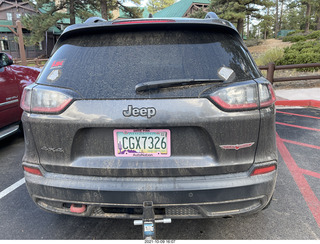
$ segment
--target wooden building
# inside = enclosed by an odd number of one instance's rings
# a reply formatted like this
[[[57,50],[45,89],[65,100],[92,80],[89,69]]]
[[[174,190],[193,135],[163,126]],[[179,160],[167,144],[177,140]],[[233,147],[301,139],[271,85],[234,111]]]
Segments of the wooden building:
[[[20,58],[20,56],[18,44],[15,40],[15,34],[8,28],[3,26],[4,25],[15,26],[17,20],[20,20],[24,15],[42,14],[34,9],[32,5],[27,2],[23,2],[22,0],[0,0],[0,25],[2,25],[0,28],[0,51],[8,53],[15,58]],[[58,37],[61,33],[59,29],[55,27],[51,27],[46,33],[43,41],[37,45],[33,46],[25,46],[26,54],[27,58],[45,57],[49,56]],[[24,35],[28,35],[30,31],[23,29]]]
[[[153,15],[156,18],[177,17],[188,17],[197,10],[202,9],[205,11],[207,10],[210,4],[210,0],[181,0],[168,7],[161,10]]]

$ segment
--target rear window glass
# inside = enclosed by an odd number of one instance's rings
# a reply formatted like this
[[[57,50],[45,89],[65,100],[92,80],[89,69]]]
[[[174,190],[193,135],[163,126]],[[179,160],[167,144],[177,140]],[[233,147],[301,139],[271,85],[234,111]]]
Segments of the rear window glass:
[[[136,98],[142,95],[135,92],[135,87],[138,83],[152,81],[178,79],[220,79],[218,72],[221,67],[231,68],[235,73],[237,81],[249,80],[260,76],[249,55],[235,35],[218,31],[165,30],[165,31],[121,32],[76,36],[63,41],[48,63],[38,83],[70,88],[78,92],[86,98]],[[186,90],[180,87],[175,89]]]

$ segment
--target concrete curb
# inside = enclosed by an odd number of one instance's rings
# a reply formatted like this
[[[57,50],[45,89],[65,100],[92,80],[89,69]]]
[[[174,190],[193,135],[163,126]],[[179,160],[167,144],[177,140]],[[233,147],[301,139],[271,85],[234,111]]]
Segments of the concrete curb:
[[[318,100],[277,100],[275,104],[277,106],[290,106],[307,107],[313,107],[320,108],[320,101]]]

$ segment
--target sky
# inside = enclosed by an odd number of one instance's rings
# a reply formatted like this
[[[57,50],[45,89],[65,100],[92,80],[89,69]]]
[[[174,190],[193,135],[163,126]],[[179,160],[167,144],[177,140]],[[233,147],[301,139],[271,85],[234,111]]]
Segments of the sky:
[[[136,6],[134,3],[129,0],[124,0],[122,1],[126,3],[123,3],[127,6],[132,7],[132,6]],[[141,0],[141,6],[144,7],[145,7],[148,1],[149,0]]]

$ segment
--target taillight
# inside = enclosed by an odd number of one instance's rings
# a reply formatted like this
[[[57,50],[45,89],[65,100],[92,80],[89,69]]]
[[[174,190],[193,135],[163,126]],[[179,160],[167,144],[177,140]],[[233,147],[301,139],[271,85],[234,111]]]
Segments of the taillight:
[[[255,82],[251,84],[245,84],[235,85],[219,89],[210,95],[210,97],[213,101],[216,104],[224,110],[231,111],[251,110],[253,109],[269,107],[274,103],[276,99],[274,91],[270,83],[259,83],[258,86]]]
[[[254,109],[258,108],[258,95],[256,82],[252,84],[248,84],[232,86],[220,89],[209,96],[218,106],[220,106],[222,109],[231,111],[236,110],[247,110]]]
[[[274,165],[269,166],[256,168],[255,168],[250,175],[253,176],[267,173],[271,172],[275,170],[276,170],[276,166]]]
[[[129,21],[119,21],[111,23],[114,25],[127,24],[137,24],[154,23],[173,23],[177,21],[173,20],[131,20]]]
[[[276,97],[273,89],[271,84],[266,83],[264,84],[259,84],[259,88],[260,106],[261,108],[270,106],[276,101]]]
[[[73,101],[73,97],[67,93],[69,92],[63,92],[62,89],[56,90],[48,88],[38,87],[26,87],[23,92],[21,103],[21,107],[24,111],[28,112],[41,113],[60,113]]]

